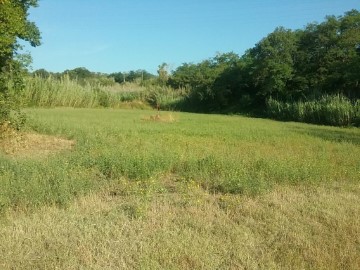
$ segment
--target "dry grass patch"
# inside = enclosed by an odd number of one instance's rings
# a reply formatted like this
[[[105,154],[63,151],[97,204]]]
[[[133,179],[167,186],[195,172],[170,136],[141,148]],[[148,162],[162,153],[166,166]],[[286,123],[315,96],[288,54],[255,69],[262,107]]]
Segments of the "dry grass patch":
[[[151,115],[147,117],[143,117],[142,120],[146,121],[161,122],[169,123],[176,122],[177,120],[171,113],[169,114],[161,114]]]
[[[358,218],[360,214],[359,186],[347,186],[340,185],[325,187],[280,187],[269,193],[256,197],[211,194],[195,187],[185,193],[176,193],[154,194],[150,196],[117,196],[109,195],[109,190],[84,196],[75,201],[68,209],[59,209],[55,207],[44,207],[32,214],[8,213],[7,220],[0,229],[0,268],[5,269],[159,269],[359,269],[360,265],[359,255],[360,225]]]
[[[75,141],[67,139],[54,136],[32,133],[21,133],[8,129],[3,135],[0,139],[0,151],[9,156],[15,157],[32,158],[38,158],[45,157],[49,155],[57,153],[64,150],[68,150],[72,149],[75,144]]]

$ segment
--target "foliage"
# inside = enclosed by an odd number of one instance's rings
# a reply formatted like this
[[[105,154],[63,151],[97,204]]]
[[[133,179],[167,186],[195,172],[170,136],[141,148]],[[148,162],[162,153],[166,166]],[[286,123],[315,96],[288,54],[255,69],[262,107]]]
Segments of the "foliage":
[[[162,63],[162,64],[158,66],[158,71],[157,69],[158,77],[158,81],[160,85],[165,85],[167,82],[169,78],[169,65],[166,63]]]
[[[212,58],[205,60],[198,64],[184,64],[176,69],[173,73],[170,80],[170,85],[176,88],[185,88],[190,89],[188,97],[189,102],[194,110],[202,111],[218,109],[219,106],[226,105],[226,99],[228,98],[229,94],[226,83],[224,86],[221,76],[223,73],[238,67],[239,58],[236,54],[231,52],[232,53],[218,54]]]
[[[323,96],[332,95],[340,95],[350,99],[354,104],[360,97],[360,56],[359,52],[360,28],[360,11],[352,10],[339,17],[329,16],[321,23],[311,23],[301,30],[291,30],[279,27],[240,57],[233,53],[217,55],[213,58],[205,60],[197,64],[185,63],[177,68],[171,75],[168,84],[176,88],[184,87],[188,90],[185,99],[190,110],[207,112],[212,111],[242,112],[247,111],[266,111],[266,102],[271,98],[284,103],[291,103],[303,100],[317,100],[322,103]]]
[[[84,67],[80,67],[70,70],[66,70],[62,72],[50,72],[44,69],[39,69],[33,72],[33,76],[37,76],[45,79],[50,77],[55,78],[61,80],[66,74],[70,79],[75,80],[80,84],[85,85],[89,83],[93,85],[112,86],[116,83],[120,84],[132,82],[134,83],[143,84],[147,81],[154,79],[155,76],[145,70],[140,69],[135,71],[123,72],[117,72],[109,74],[97,72],[90,71]]]
[[[147,81],[154,78],[155,76],[145,70],[140,69],[135,71],[133,70],[132,70],[128,72],[118,72],[109,74],[108,77],[113,78],[114,78],[115,82],[119,83],[132,82],[138,82],[142,83],[145,81]]]
[[[24,65],[27,62],[22,62],[18,52],[21,47],[19,43],[19,39],[29,42],[32,46],[36,46],[40,45],[40,33],[35,24],[27,19],[29,7],[37,7],[37,0],[4,0],[0,2],[0,86],[0,103],[1,107],[0,112],[0,125],[6,121],[13,122],[12,115],[13,117],[12,111],[19,111],[19,105],[17,101],[17,94],[13,95],[9,93],[10,89],[15,90],[18,92],[24,87],[22,80],[24,73]]]
[[[107,74],[103,74],[98,72],[92,72],[83,67],[79,67],[72,70],[65,70],[60,76],[60,78],[67,75],[72,80],[74,80],[78,82],[83,85],[89,84],[94,85],[110,86],[115,84],[115,82],[113,78],[107,76]]]
[[[90,71],[84,67],[80,67],[70,70],[66,70],[62,72],[50,72],[44,69],[38,69],[31,74],[46,79],[50,77],[55,78],[59,80],[67,75],[70,79],[75,80],[80,84],[85,85],[89,83],[93,85],[112,86],[116,83],[120,84],[132,82],[134,83],[143,84],[148,81],[155,78],[155,76],[145,70],[140,69],[135,71],[123,72],[117,72],[109,74],[97,72]]]
[[[252,60],[251,67],[253,72],[252,77],[255,89],[257,89],[257,94],[262,97],[277,96],[284,98],[291,95],[291,89],[289,89],[289,81],[291,81],[294,75],[294,67],[293,59],[295,58],[296,48],[296,34],[290,30],[280,27],[263,39],[252,49],[248,52],[249,56]]]

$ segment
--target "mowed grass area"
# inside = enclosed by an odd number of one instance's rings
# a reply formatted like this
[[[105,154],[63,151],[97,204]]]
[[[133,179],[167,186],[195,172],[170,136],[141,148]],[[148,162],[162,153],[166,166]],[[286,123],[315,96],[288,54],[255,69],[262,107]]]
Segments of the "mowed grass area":
[[[0,268],[9,269],[276,269],[360,269],[360,130],[271,121],[244,117],[161,112],[159,119],[154,111],[96,109],[30,109],[29,131],[56,136],[76,142],[73,148],[48,155],[15,156],[0,154]]]

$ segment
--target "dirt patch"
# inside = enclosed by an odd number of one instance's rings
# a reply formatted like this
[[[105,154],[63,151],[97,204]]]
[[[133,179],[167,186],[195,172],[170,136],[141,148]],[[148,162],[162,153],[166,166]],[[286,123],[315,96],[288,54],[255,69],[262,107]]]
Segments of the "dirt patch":
[[[75,141],[62,138],[54,136],[32,133],[24,133],[8,132],[4,136],[0,137],[0,152],[1,152],[8,156],[23,158],[42,158],[65,150],[69,150],[73,148],[75,144]]]

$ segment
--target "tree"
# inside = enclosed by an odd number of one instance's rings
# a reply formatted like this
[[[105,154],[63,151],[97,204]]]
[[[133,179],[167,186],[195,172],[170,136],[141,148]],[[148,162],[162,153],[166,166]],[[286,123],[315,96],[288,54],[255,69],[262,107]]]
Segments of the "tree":
[[[325,21],[319,24],[309,24],[300,35],[297,58],[298,60],[295,64],[295,68],[298,74],[304,78],[308,86],[309,91],[306,96],[319,96],[325,94],[343,94],[351,98],[360,98],[360,87],[359,83],[360,79],[359,67],[360,58],[356,48],[359,44],[360,36],[360,12],[356,10],[351,10],[343,16],[336,17],[334,16],[327,16]]]
[[[71,79],[76,80],[83,81],[90,78],[94,77],[94,74],[90,71],[84,67],[79,67],[71,70],[66,70],[65,69],[64,74],[68,74]]]
[[[339,59],[338,64],[334,68],[338,66],[343,69],[342,75],[340,82],[343,82],[340,86],[341,91],[346,95],[351,98],[360,98],[360,43],[360,12],[356,10],[352,10],[344,14],[346,15],[339,18],[340,22],[340,35],[338,43],[340,48],[343,55],[342,59]]]
[[[134,71],[134,70],[124,73],[120,72],[112,73],[109,75],[107,76],[114,78],[115,82],[119,83],[130,82],[143,82],[147,80],[149,80],[155,77],[154,75],[150,73],[143,69],[141,69]]]
[[[168,68],[169,70],[169,65],[165,63],[162,63],[162,64],[158,66],[158,71],[157,69],[158,77],[160,84],[165,85],[167,82],[169,78],[169,73]]]
[[[31,46],[36,46],[40,45],[40,33],[34,22],[28,21],[28,11],[30,7],[37,7],[37,0],[0,0],[0,124],[10,119],[11,111],[17,108],[16,102],[16,98],[10,94],[10,90],[21,90],[23,83],[22,81],[24,64],[19,56],[19,50],[22,48],[18,40],[23,40],[29,42]]]
[[[267,98],[273,95],[278,96],[285,97],[289,94],[287,87],[288,83],[293,79],[294,73],[293,64],[296,51],[296,34],[290,30],[284,29],[283,27],[279,27],[258,43],[254,48],[249,51],[250,57],[253,57],[253,76],[254,84],[258,91],[258,94],[265,98]]]
[[[214,57],[203,61],[197,64],[185,63],[177,68],[172,74],[170,80],[170,84],[175,87],[185,87],[188,91],[188,99],[196,111],[212,111],[228,105],[230,102],[231,97],[233,97],[234,84],[237,84],[239,80],[239,66],[240,59],[238,55],[232,52],[227,53],[219,53]]]
[[[125,75],[121,72],[115,72],[117,73],[112,73],[108,76],[114,78],[115,82],[118,83],[123,83],[125,80]]]
[[[37,76],[44,79],[49,78],[51,75],[51,73],[46,70],[42,68],[43,69],[39,69],[33,72],[33,75],[36,76]]]

